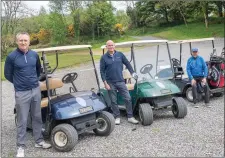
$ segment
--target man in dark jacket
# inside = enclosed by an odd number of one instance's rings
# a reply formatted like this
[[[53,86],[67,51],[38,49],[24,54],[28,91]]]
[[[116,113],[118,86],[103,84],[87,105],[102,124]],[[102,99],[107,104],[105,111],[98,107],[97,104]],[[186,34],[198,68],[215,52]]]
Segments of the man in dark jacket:
[[[33,133],[35,141],[35,147],[49,148],[52,146],[43,140],[42,131],[41,133],[42,127],[41,107],[40,105],[41,99],[41,95],[38,78],[41,70],[41,66],[39,57],[37,53],[29,49],[30,37],[28,33],[18,33],[16,36],[16,41],[18,48],[9,54],[6,59],[5,64],[4,74],[6,79],[11,82],[14,86],[15,91],[15,95],[17,118],[17,157],[24,157],[25,138],[29,111],[30,111],[32,120],[32,125]]]
[[[192,87],[193,99],[194,104],[196,104],[197,100],[197,83],[201,83],[199,85],[201,84],[201,87],[203,87],[205,94],[205,105],[208,107],[210,107],[208,103],[209,103],[209,88],[206,79],[208,74],[208,70],[206,64],[204,60],[201,56],[198,55],[198,50],[197,48],[193,48],[192,51],[192,56],[188,59],[187,64],[187,72],[189,79],[191,82]],[[196,108],[199,106],[195,105]]]
[[[114,124],[120,124],[120,112],[117,103],[117,89],[121,95],[124,99],[125,101],[128,119],[128,123],[129,122],[136,124],[139,122],[133,117],[133,111],[132,106],[131,97],[127,88],[122,74],[123,68],[123,64],[124,64],[135,79],[137,79],[137,75],[134,71],[131,65],[123,53],[119,52],[115,50],[115,45],[113,41],[110,40],[106,42],[106,47],[108,51],[101,57],[100,64],[100,71],[102,80],[104,83],[105,87],[108,91],[109,96],[111,100],[111,108],[116,119]]]

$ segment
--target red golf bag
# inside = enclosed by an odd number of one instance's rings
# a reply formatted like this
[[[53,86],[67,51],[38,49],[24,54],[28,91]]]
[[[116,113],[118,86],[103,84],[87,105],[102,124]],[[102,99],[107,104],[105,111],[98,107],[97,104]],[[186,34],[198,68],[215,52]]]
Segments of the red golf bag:
[[[208,79],[209,83],[208,81],[209,86],[216,88],[220,88],[224,87],[225,72],[224,55],[224,51],[223,53],[222,51],[221,56],[212,55],[209,62],[207,62],[209,72],[208,73]]]

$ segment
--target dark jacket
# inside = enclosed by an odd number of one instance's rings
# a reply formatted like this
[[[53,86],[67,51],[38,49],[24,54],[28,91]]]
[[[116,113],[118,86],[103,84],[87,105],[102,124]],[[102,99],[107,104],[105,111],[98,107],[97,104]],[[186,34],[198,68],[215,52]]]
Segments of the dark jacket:
[[[123,64],[125,65],[131,74],[135,72],[134,71],[131,65],[123,53],[116,51],[115,52],[113,55],[113,56],[108,53],[110,52],[108,52],[101,57],[100,64],[100,72],[103,83],[105,80],[110,83],[119,82],[120,82],[124,81],[123,74],[122,75],[123,68]]]
[[[15,91],[23,91],[38,87],[39,85],[38,77],[40,76],[41,68],[40,60],[38,54],[35,52],[31,50],[29,50],[26,54],[17,48],[17,49],[10,53],[7,57],[5,63],[4,74],[6,79],[12,83],[14,84]]]
[[[201,56],[197,56],[196,58],[192,57],[189,58],[187,62],[187,69],[186,67],[187,71],[188,77],[191,81],[193,78],[194,77],[207,77],[208,73],[208,70],[206,64],[204,60]]]

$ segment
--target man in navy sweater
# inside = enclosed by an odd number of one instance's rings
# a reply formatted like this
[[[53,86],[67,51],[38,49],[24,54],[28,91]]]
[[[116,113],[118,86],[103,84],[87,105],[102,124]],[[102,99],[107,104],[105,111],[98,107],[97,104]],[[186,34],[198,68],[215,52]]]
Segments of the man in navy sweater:
[[[120,112],[117,103],[117,94],[116,90],[120,91],[119,92],[123,97],[125,101],[128,119],[128,122],[136,124],[139,122],[133,117],[133,111],[132,106],[131,97],[127,88],[122,74],[123,68],[123,64],[124,64],[135,79],[139,78],[138,77],[136,73],[134,71],[131,65],[123,53],[119,52],[115,50],[115,45],[113,41],[110,40],[106,42],[106,47],[108,51],[101,57],[100,64],[100,72],[102,80],[104,83],[105,87],[108,91],[109,96],[111,100],[111,108],[116,119],[114,124],[120,124]]]
[[[16,41],[18,48],[9,54],[6,59],[5,64],[4,74],[6,79],[11,82],[14,86],[15,91],[15,95],[17,118],[17,157],[24,157],[25,138],[29,111],[30,111],[32,119],[32,124],[33,134],[35,141],[35,147],[48,148],[52,146],[43,140],[42,131],[41,133],[42,128],[41,105],[40,107],[41,98],[41,94],[38,77],[39,77],[41,69],[40,59],[37,53],[29,49],[30,39],[29,33],[23,33],[18,33],[16,36]]]
[[[206,64],[204,60],[201,56],[198,55],[198,50],[197,48],[193,48],[192,51],[192,56],[188,59],[187,64],[187,71],[188,77],[191,82],[192,87],[193,99],[194,104],[196,104],[197,100],[197,82],[200,82],[203,86],[203,87],[205,94],[205,105],[208,107],[210,107],[209,102],[209,88],[206,79],[208,74],[208,70]],[[195,105],[196,108],[199,106]]]

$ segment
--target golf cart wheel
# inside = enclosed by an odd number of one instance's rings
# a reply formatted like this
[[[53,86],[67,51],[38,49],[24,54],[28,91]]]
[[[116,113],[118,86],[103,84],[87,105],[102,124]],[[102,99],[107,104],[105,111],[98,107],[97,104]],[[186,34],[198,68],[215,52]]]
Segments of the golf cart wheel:
[[[214,93],[213,96],[215,97],[219,97],[223,96],[223,92],[217,92],[219,93]]]
[[[96,123],[98,124],[96,129],[93,129],[93,131],[94,131],[96,135],[101,136],[107,136],[114,130],[115,126],[115,120],[112,114],[108,112],[104,111],[103,111],[97,116]]]
[[[188,87],[185,92],[186,98],[189,102],[193,102],[193,96],[192,91],[192,87]]]
[[[53,128],[53,129],[51,133],[51,142],[54,148],[58,151],[62,152],[66,152],[72,150],[77,143],[78,141],[78,134],[76,130],[72,125],[68,124],[60,124]]]
[[[175,118],[184,118],[187,114],[187,108],[186,103],[184,99],[180,97],[175,97],[177,98],[173,98],[173,100],[172,111]]]
[[[146,103],[143,103],[139,105],[139,117],[142,124],[143,125],[145,126],[150,125],[153,123],[153,112],[151,107],[150,104]]]

